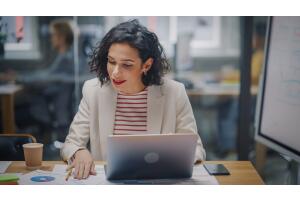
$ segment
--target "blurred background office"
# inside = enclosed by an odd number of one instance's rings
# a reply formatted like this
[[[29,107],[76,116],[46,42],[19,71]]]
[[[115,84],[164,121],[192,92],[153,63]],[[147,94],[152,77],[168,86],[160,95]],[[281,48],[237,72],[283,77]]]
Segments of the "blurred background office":
[[[31,133],[41,142],[45,144],[45,160],[59,160],[59,148],[68,131],[68,127],[77,109],[81,96],[81,88],[85,80],[95,77],[95,74],[90,74],[88,65],[89,55],[94,45],[101,40],[104,35],[110,28],[119,23],[131,19],[136,18],[144,25],[157,34],[166,52],[172,67],[172,71],[168,76],[184,83],[192,105],[199,132],[207,152],[207,160],[237,160],[239,155],[238,142],[238,126],[239,118],[240,70],[242,66],[242,52],[244,36],[242,18],[237,17],[139,17],[22,17],[8,17],[2,16],[0,20],[0,87],[9,87],[13,84],[21,87],[14,93],[14,109],[13,130],[18,133]],[[251,92],[252,99],[248,105],[252,113],[250,130],[246,132],[250,139],[244,145],[250,148],[246,158],[255,163],[255,147],[253,123],[256,97],[260,73],[263,62],[263,51],[267,17],[253,17],[252,29]],[[266,161],[260,172],[266,182],[272,184],[282,184],[288,181],[288,174],[276,176],[278,171],[284,171],[288,166],[288,162],[278,154],[268,150]],[[271,170],[264,170],[264,166],[272,166]],[[7,131],[1,122],[2,133]]]

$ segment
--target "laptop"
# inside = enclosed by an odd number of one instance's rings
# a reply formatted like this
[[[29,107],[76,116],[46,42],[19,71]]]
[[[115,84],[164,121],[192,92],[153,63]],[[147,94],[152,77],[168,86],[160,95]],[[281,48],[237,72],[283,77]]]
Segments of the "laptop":
[[[197,138],[197,134],[148,134],[146,135],[116,135],[108,136],[107,143],[107,163],[105,167],[106,178],[109,180],[125,180],[148,179],[168,179],[189,178],[192,176]]]

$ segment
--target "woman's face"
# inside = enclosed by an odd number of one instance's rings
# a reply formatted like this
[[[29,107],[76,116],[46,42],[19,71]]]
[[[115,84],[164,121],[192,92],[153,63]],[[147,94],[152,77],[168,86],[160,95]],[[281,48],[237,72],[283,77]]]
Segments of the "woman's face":
[[[51,38],[51,43],[53,48],[57,50],[58,49],[63,45],[64,45],[64,40],[63,36],[62,36],[54,29],[52,29]]]
[[[152,64],[152,59],[150,58],[143,64],[138,51],[138,50],[132,47],[125,43],[116,43],[111,45],[109,49],[108,56],[107,68],[110,79],[113,86],[117,91],[128,94],[133,94],[142,91],[145,87],[142,81],[142,74],[150,69]]]

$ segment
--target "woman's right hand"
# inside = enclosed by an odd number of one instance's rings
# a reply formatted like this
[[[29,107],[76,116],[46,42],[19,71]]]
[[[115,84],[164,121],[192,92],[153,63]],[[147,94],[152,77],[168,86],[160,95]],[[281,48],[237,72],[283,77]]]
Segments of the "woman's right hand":
[[[73,174],[75,179],[84,179],[88,178],[89,175],[96,175],[95,166],[93,159],[90,153],[87,149],[81,149],[76,152],[74,157],[75,157],[71,165],[71,167],[75,168],[75,170]]]

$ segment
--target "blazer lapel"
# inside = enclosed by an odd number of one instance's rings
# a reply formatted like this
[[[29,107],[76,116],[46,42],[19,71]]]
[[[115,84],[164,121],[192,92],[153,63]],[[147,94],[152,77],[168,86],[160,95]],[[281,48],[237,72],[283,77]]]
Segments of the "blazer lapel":
[[[147,132],[150,134],[157,134],[161,133],[162,124],[164,103],[164,99],[165,99],[163,95],[161,86],[149,86],[148,89],[147,108]]]
[[[112,88],[111,84],[102,87],[106,87],[100,92],[99,93],[99,106],[98,110],[99,118],[99,125],[101,149],[106,160],[106,152],[107,136],[113,134],[114,123],[116,106],[117,98],[117,92]]]

